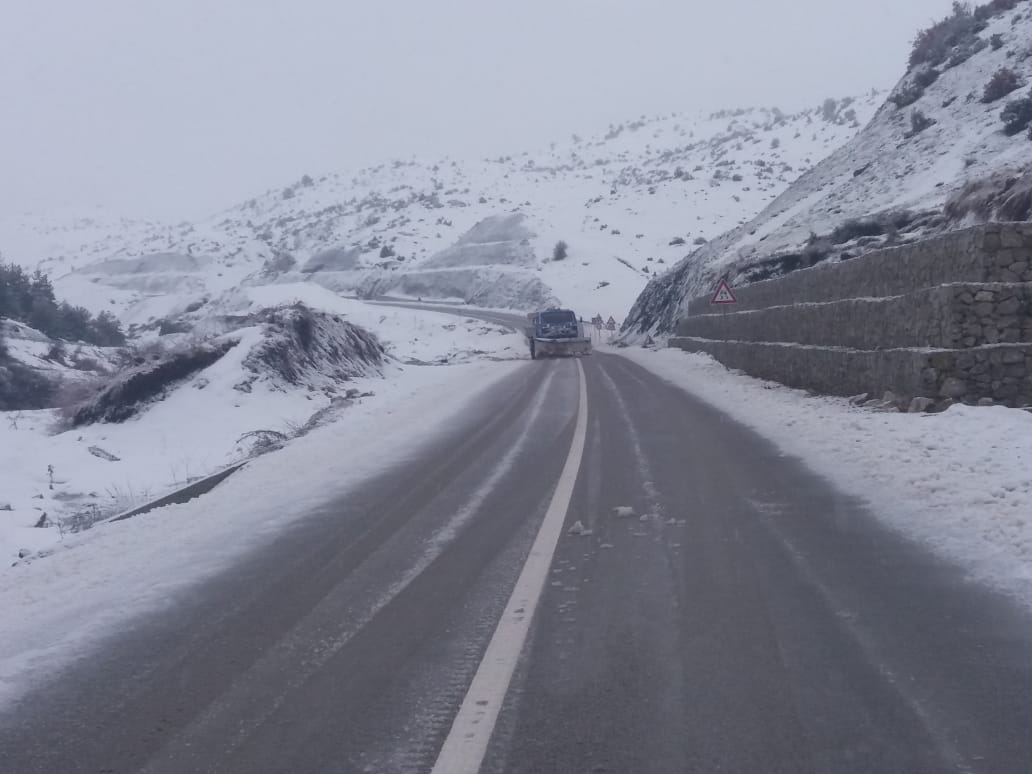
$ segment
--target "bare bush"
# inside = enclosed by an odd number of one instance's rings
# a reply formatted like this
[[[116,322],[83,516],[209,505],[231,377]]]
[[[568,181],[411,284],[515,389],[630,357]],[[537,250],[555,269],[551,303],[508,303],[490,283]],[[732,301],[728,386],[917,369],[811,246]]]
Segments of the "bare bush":
[[[921,110],[914,110],[911,114],[911,129],[906,135],[907,139],[914,137],[932,126],[936,123],[933,119],[928,118]]]
[[[886,231],[885,226],[876,220],[849,219],[834,229],[830,236],[831,243],[835,245],[847,243],[859,237],[884,235]]]
[[[1022,86],[1022,79],[1012,70],[1005,67],[996,71],[985,87],[981,101],[987,104],[999,100]]]
[[[1000,115],[1004,123],[1004,131],[1007,135],[1012,136],[1017,134],[1024,130],[1032,124],[1032,91],[1028,96],[1009,101]]]
[[[908,64],[912,68],[925,63],[937,65],[946,61],[955,48],[969,41],[976,36],[980,26],[984,24],[983,20],[976,19],[969,5],[959,2],[954,2],[952,14],[918,33],[914,41]]]
[[[67,379],[60,381],[55,391],[54,402],[57,412],[54,430],[59,432],[69,429],[74,426],[73,418],[77,410],[83,405],[95,399],[108,381],[101,376],[97,375],[92,377],[72,379]]]
[[[933,68],[929,70],[924,70],[915,75],[913,79],[900,85],[898,89],[888,98],[892,102],[899,108],[907,107],[917,102],[925,94],[927,76],[921,77],[921,73],[927,73],[932,72],[938,75],[938,71]]]
[[[949,220],[955,223],[968,222],[1010,221],[1015,222],[1032,220],[1032,170],[1027,170],[1021,175],[1000,173],[972,181],[950,196],[944,206],[944,213]]]

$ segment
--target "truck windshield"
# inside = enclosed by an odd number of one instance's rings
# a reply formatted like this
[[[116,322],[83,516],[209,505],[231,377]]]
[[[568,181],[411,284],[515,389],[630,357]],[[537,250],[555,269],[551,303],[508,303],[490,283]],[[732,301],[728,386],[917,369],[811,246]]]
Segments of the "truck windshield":
[[[557,311],[555,312],[545,312],[541,314],[541,319],[543,323],[554,325],[556,324],[576,322],[576,317],[572,311]]]

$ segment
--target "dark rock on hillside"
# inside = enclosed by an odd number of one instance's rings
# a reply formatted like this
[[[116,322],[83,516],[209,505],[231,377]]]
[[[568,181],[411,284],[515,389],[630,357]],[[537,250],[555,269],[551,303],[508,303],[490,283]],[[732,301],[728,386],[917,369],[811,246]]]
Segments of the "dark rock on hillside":
[[[318,252],[309,259],[300,270],[304,273],[313,273],[321,271],[348,271],[356,269],[361,255],[361,250],[357,248],[347,248],[338,246],[325,249]]]
[[[264,324],[267,328],[263,341],[252,349],[244,361],[244,367],[256,375],[270,377],[275,381],[295,386],[302,384],[315,387],[326,387],[361,376],[379,375],[385,359],[385,351],[376,337],[364,329],[347,322],[336,315],[314,311],[300,303],[293,306],[263,310],[251,319],[256,323]]]

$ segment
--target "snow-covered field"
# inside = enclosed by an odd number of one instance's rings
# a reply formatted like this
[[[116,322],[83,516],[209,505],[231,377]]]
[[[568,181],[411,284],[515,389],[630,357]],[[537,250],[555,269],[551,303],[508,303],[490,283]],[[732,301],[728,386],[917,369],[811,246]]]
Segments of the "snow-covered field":
[[[852,406],[846,398],[820,397],[730,371],[708,356],[672,349],[650,350],[630,348],[613,349],[753,428],[846,493],[866,500],[885,523],[968,569],[972,577],[1004,590],[1032,607],[1032,413],[1001,407],[969,407],[957,404],[941,414],[880,413]]]
[[[138,505],[246,457],[254,439],[240,439],[246,433],[266,429],[290,436],[316,413],[331,407],[333,397],[318,389],[286,388],[260,380],[247,392],[235,389],[245,374],[242,362],[259,338],[257,328],[239,331],[242,341],[215,364],[191,378],[137,416],[121,423],[100,423],[54,433],[61,414],[56,410],[6,412],[0,419],[0,563],[9,564],[21,553],[31,554],[72,540],[60,523],[73,514],[110,514]],[[441,313],[369,305],[340,297],[314,284],[257,287],[241,290],[228,310],[239,314],[301,301],[313,309],[334,313],[377,334],[391,359],[382,378],[361,377],[342,386],[373,396],[358,398],[333,409],[345,423],[367,405],[387,410],[403,400],[405,386],[426,378],[425,373],[443,370],[432,366],[527,358],[521,335],[503,327]],[[119,458],[116,462],[90,452],[91,447]],[[35,528],[45,513],[50,526]]]

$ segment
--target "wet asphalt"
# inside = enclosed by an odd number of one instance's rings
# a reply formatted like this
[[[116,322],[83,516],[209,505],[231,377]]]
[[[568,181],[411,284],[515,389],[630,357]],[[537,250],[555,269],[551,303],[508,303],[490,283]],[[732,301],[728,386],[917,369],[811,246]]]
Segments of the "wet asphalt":
[[[621,357],[599,353],[583,359],[590,415],[585,453],[566,524],[580,520],[590,534],[563,536],[481,771],[512,773],[820,772],[829,774],[974,772],[1028,774],[1032,769],[1032,618],[1024,607],[968,580],[963,572],[882,526],[873,514],[745,427]],[[259,550],[159,613],[137,621],[0,717],[0,771],[13,774],[232,773],[428,772],[432,767],[530,548],[569,450],[579,396],[576,361],[554,360],[529,362],[471,404],[460,422],[378,475],[289,528],[273,546]]]

